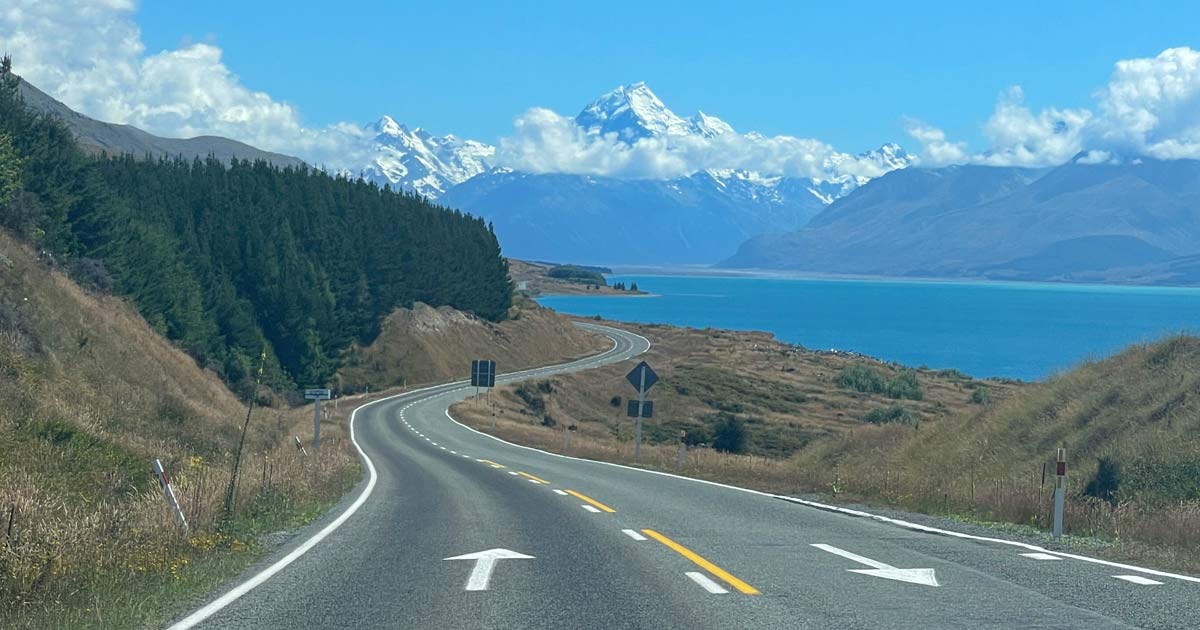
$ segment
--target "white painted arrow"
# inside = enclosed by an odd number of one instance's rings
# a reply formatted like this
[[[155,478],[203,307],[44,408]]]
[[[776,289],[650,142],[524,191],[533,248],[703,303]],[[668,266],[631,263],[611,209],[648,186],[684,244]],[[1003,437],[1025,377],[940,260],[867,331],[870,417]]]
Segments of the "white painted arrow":
[[[934,569],[901,569],[825,544],[811,544],[817,548],[867,566],[874,567],[870,569],[851,569],[848,571],[893,580],[935,587],[939,586]]]
[[[479,552],[446,558],[443,560],[476,560],[475,564],[467,582],[465,590],[470,591],[487,590],[491,575],[495,567],[496,562],[501,559],[533,559],[534,557],[505,549],[497,548]]]

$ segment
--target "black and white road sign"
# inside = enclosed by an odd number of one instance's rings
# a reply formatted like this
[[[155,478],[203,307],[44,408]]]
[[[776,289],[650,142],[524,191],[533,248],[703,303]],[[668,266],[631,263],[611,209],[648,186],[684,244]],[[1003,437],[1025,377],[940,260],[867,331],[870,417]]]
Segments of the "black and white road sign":
[[[478,387],[494,387],[496,376],[496,362],[492,360],[472,360],[471,382],[471,386]]]
[[[328,389],[305,389],[305,398],[309,400],[329,400],[331,397],[331,391]]]
[[[658,380],[658,376],[645,361],[641,361],[627,376],[627,379],[639,393],[643,394],[651,388]]]
[[[641,405],[641,417],[646,418],[653,418],[653,401],[648,401],[640,402],[636,400],[630,400],[628,403],[628,417],[636,418],[639,417],[638,409]]]

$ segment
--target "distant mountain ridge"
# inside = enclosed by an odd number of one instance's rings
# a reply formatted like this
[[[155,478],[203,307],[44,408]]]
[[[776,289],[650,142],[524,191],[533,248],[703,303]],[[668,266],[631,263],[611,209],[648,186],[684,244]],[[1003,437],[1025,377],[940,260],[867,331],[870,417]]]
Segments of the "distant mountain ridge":
[[[834,156],[825,167],[832,174],[826,178],[773,176],[745,169],[708,169],[672,179],[634,179],[558,173],[523,173],[504,168],[489,167],[447,189],[437,197],[438,202],[483,216],[493,223],[507,254],[514,256],[602,264],[675,264],[714,263],[734,253],[742,241],[755,235],[799,229],[828,204],[866,183],[870,178],[839,172],[839,162],[852,156]],[[702,111],[687,119],[674,113],[642,82],[614,89],[589,103],[573,120],[587,136],[613,137],[627,144],[650,138],[667,144],[695,142],[737,132],[729,124]],[[897,144],[887,144],[852,158],[875,164],[880,172],[909,167],[916,160]],[[395,184],[415,188],[421,184],[410,178]],[[458,175],[443,174],[441,181],[457,180]],[[471,164],[487,166],[487,156]]]
[[[17,88],[26,105],[35,111],[58,117],[69,127],[80,145],[89,151],[113,154],[130,154],[140,158],[144,156],[196,158],[211,155],[226,163],[235,158],[253,161],[262,160],[281,167],[300,166],[306,162],[298,158],[262,150],[234,140],[215,136],[203,136],[185,139],[159,137],[132,126],[102,122],[74,111],[22,79]]]
[[[971,277],[1000,279],[1137,282],[1193,284],[1200,282],[1200,160],[1131,159],[1118,164],[1086,164],[1076,161],[1048,169],[965,166],[895,171],[877,179],[830,205],[806,226],[791,233],[752,237],[721,266],[894,276]]]

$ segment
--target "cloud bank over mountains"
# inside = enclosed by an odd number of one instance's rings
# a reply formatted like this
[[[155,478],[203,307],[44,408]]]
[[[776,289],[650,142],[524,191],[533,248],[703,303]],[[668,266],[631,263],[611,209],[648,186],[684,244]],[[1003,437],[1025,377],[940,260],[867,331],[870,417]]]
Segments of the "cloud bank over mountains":
[[[269,150],[296,155],[329,168],[355,171],[371,159],[376,129],[348,122],[318,127],[305,125],[296,107],[243,84],[222,59],[222,49],[211,43],[193,43],[149,54],[134,19],[133,0],[15,0],[0,10],[0,50],[12,54],[17,72],[72,108],[105,121],[130,124],[164,136],[221,135]],[[1031,109],[1024,104],[1022,88],[1014,86],[999,97],[995,110],[981,127],[989,148],[974,152],[966,142],[949,138],[931,120],[906,119],[907,133],[920,145],[920,164],[931,166],[959,163],[1035,166],[1062,164],[1081,154],[1080,161],[1097,163],[1143,156],[1165,159],[1200,158],[1200,51],[1182,47],[1163,50],[1158,56],[1117,61],[1108,84],[1095,91],[1091,109]],[[512,133],[500,141],[492,164],[535,173],[573,173],[636,179],[666,179],[710,169],[752,171],[766,175],[823,178],[842,176],[872,178],[890,169],[885,163],[839,151],[818,139],[736,132],[721,120],[700,113],[686,120],[650,101],[648,114],[667,125],[655,133],[634,136],[606,131],[604,126],[535,107],[516,117]]]

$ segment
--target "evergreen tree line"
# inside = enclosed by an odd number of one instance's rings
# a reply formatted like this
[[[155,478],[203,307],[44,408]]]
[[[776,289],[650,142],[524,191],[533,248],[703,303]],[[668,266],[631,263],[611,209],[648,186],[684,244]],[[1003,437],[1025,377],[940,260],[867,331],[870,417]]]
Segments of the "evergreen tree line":
[[[308,168],[277,168],[265,162],[133,158],[85,155],[61,120],[25,108],[7,58],[0,64],[0,223],[24,236],[87,284],[109,286],[130,299],[153,326],[245,393],[256,369],[260,352],[267,351],[267,382],[279,388],[325,384],[338,368],[341,356],[354,339],[367,344],[378,334],[381,321],[392,309],[418,302],[455,307],[494,321],[504,318],[512,301],[507,266],[491,227],[480,219],[431,204],[421,197]]]

